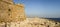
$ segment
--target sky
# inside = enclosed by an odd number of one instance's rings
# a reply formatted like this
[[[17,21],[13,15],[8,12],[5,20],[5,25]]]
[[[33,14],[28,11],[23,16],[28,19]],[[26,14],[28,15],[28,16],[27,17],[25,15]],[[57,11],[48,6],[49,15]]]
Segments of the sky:
[[[60,0],[21,0],[17,1],[19,0],[15,0],[13,1],[17,4],[20,3],[24,4],[25,9],[25,13],[27,17],[35,17],[36,16],[41,17],[54,18],[59,18],[60,16]]]

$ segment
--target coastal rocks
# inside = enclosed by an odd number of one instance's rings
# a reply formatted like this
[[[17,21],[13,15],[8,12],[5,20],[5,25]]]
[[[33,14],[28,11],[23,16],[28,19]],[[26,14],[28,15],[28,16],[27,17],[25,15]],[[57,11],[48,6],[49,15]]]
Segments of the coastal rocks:
[[[26,18],[26,20],[19,22],[21,21],[17,22],[7,22],[7,27],[60,27],[60,23],[59,22],[51,21],[47,19],[39,18]],[[5,27],[5,23],[0,23],[0,27]]]
[[[48,20],[49,19],[37,18],[28,18],[23,22],[22,22],[20,26],[23,27],[58,27],[60,24],[58,21],[56,25],[56,22]],[[25,24],[22,24],[23,23]]]

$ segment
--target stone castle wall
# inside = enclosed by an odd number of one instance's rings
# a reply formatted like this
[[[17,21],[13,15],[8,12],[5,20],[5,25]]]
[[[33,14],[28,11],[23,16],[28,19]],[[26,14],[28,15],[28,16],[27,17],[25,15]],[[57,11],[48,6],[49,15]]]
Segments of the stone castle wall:
[[[9,22],[11,23],[7,22],[7,26],[6,27],[20,27],[20,22]],[[3,21],[1,24],[0,22],[0,27],[5,27],[5,24]]]
[[[14,5],[13,0],[0,0],[0,27],[20,27],[20,22],[26,19],[24,9],[24,5],[22,4],[15,4]]]
[[[23,4],[15,4],[14,5],[13,0],[3,0],[1,1],[0,2],[0,22],[10,22],[21,21],[25,19],[24,6]]]

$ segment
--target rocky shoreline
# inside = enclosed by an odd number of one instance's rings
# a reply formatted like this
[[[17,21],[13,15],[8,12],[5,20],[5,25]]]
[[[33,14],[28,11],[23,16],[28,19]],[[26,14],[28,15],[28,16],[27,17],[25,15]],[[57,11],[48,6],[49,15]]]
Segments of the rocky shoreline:
[[[7,23],[7,27],[60,27],[60,23],[58,22],[57,22],[50,20],[42,18],[26,18],[26,20],[19,22],[20,21],[16,22]],[[5,24],[4,26],[5,23],[0,23],[0,27],[5,27]]]

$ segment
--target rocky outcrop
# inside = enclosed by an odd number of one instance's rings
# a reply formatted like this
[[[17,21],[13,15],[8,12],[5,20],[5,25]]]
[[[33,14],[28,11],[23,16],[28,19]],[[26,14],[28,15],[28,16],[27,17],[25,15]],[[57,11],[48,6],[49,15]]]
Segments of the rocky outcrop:
[[[47,19],[39,18],[26,18],[26,20],[19,22],[13,22],[7,23],[7,27],[60,27],[60,23],[58,22],[52,21]],[[5,27],[5,23],[0,23],[0,27]]]
[[[60,27],[60,23],[58,22],[52,21],[47,19],[41,18],[28,18],[24,21],[20,23],[22,24],[19,26],[24,27]]]

